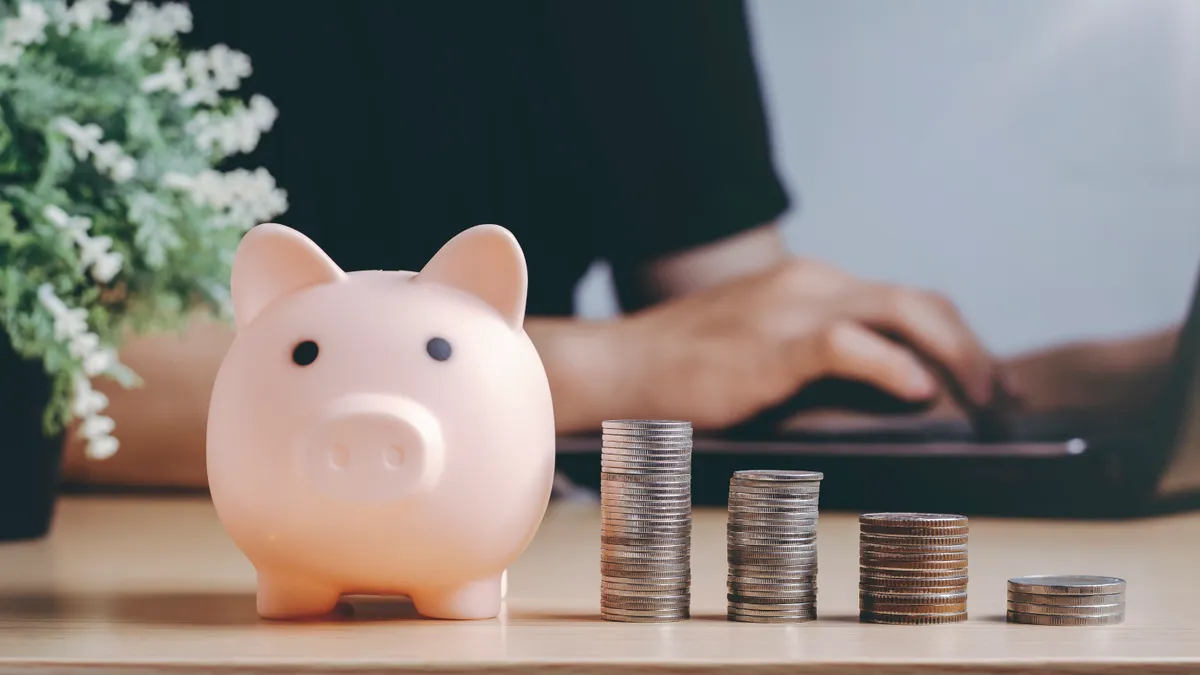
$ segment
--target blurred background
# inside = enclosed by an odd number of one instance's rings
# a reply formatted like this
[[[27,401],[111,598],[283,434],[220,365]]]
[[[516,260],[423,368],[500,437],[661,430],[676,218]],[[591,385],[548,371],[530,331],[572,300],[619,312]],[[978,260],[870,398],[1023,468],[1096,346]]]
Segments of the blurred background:
[[[825,260],[859,275],[940,290],[950,296],[991,349],[1002,355],[1078,338],[1115,337],[1152,330],[1179,320],[1189,300],[1200,256],[1200,0],[906,0],[900,4],[880,0],[748,0],[752,30],[779,170],[797,205],[784,218],[790,248],[797,253]],[[608,316],[616,312],[607,268],[596,264],[577,290],[577,306],[584,317]]]

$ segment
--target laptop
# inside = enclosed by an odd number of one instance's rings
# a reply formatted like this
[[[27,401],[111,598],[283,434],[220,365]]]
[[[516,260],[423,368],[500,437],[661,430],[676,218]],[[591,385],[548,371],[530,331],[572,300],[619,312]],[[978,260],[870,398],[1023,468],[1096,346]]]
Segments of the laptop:
[[[1014,412],[1004,431],[982,439],[978,427],[964,420],[936,420],[924,415],[884,412],[849,422],[834,415],[827,422],[796,429],[778,424],[779,418],[719,433],[697,433],[693,442],[693,502],[697,505],[725,505],[732,471],[764,468],[822,470],[822,507],[833,510],[949,512],[980,515],[1095,518],[1134,517],[1200,508],[1200,278],[1198,274],[1167,378],[1150,419],[1133,425],[1100,411]],[[558,469],[580,486],[598,489],[600,477],[600,440],[599,433],[558,439]],[[800,395],[812,401],[854,388],[854,383],[816,385]]]

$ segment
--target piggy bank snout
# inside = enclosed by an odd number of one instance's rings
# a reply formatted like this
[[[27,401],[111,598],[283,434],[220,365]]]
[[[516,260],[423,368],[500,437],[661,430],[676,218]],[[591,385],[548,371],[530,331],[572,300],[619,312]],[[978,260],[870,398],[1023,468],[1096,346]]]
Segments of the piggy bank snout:
[[[336,399],[322,409],[306,432],[301,435],[301,445],[308,476],[316,487],[335,499],[348,502],[388,502],[416,496],[433,488],[441,476],[444,459],[443,437],[438,420],[425,406],[406,398],[391,395],[355,394]]]

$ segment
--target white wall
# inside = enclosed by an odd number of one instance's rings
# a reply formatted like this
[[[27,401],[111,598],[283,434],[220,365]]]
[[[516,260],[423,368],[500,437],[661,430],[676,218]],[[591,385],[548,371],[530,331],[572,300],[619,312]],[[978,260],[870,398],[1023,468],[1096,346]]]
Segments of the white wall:
[[[798,205],[785,219],[792,249],[828,260],[859,274],[941,290],[953,298],[994,351],[1007,353],[1075,337],[1117,335],[1156,328],[1178,318],[1189,298],[1200,260],[1200,0],[750,0],[760,70],[766,90],[778,164]],[[591,317],[611,313],[613,305],[603,267],[580,285],[580,312]]]

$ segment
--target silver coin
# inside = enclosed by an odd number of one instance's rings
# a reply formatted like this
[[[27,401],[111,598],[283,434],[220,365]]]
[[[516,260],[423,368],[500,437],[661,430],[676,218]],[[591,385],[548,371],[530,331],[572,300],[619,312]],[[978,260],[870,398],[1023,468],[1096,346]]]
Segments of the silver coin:
[[[638,578],[630,579],[613,577],[605,575],[601,577],[601,587],[631,591],[644,591],[651,592],[685,590],[691,587],[691,577],[657,578]]]
[[[1105,616],[1116,613],[1123,613],[1125,609],[1125,602],[1100,605],[1076,606],[1065,606],[1039,605],[1008,602],[1007,607],[1008,611],[1024,614],[1038,614],[1085,617],[1092,616]]]
[[[645,595],[637,596],[610,594],[601,594],[601,600],[604,607],[611,608],[634,610],[669,609],[690,602],[690,595],[686,593],[650,596]]]
[[[817,482],[823,480],[823,473],[817,471],[779,470],[739,470],[734,472],[731,478],[731,482],[740,483],[746,482],[757,483],[780,483]]]
[[[807,506],[801,507],[777,506],[751,506],[739,504],[728,504],[727,513],[731,515],[735,514],[739,517],[752,516],[756,522],[760,521],[762,516],[770,516],[774,519],[801,520],[818,519],[818,508]]]
[[[924,555],[959,554],[966,555],[968,551],[967,546],[930,546],[922,547],[900,546],[863,542],[859,548],[860,552],[870,552],[874,554],[889,555]]]
[[[801,623],[814,621],[817,617],[816,606],[810,609],[785,612],[776,612],[764,613],[729,607],[726,612],[730,621],[753,623]]]
[[[944,593],[939,593],[924,591],[917,593],[907,593],[888,590],[890,591],[860,591],[860,602],[864,599],[870,602],[877,602],[887,604],[902,604],[931,605],[961,603],[967,601],[968,594],[964,591],[959,591]]]
[[[601,496],[608,496],[625,498],[652,499],[691,501],[692,490],[690,485],[683,483],[672,486],[659,486],[655,485],[643,486],[623,484],[602,483],[600,492]]]
[[[1091,616],[1085,617],[1063,616],[1040,614],[1026,614],[1008,611],[1006,617],[1008,622],[1013,623],[1049,626],[1101,626],[1121,624],[1124,620],[1124,613],[1111,614],[1103,616]]]
[[[689,471],[691,464],[691,458],[635,456],[626,457],[610,455],[601,458],[601,465],[604,470],[608,470],[612,467],[625,468],[635,467],[668,468],[677,469],[683,472]]]
[[[694,434],[692,430],[687,428],[645,428],[636,430],[611,428],[601,430],[601,438],[632,438],[636,439],[645,438],[692,438]]]
[[[1016,578],[1008,580],[1008,590],[1018,592],[1034,593],[1047,595],[1058,594],[1092,594],[1124,592],[1126,588],[1125,580],[1114,577],[1079,575],[1036,575]]]
[[[602,610],[608,613],[622,616],[643,617],[669,615],[678,613],[688,609],[688,602],[681,600],[654,606],[636,607],[601,603]]]
[[[751,521],[744,521],[740,519],[728,519],[726,527],[726,533],[756,534],[786,536],[804,536],[809,535],[813,536],[817,534],[815,522],[809,522],[778,524],[764,524]]]
[[[780,504],[792,506],[817,506],[820,502],[819,495],[797,495],[766,493],[752,494],[732,493],[728,496],[727,503],[732,504]]]
[[[727,602],[727,612],[735,613],[739,616],[776,617],[786,616],[799,617],[808,616],[814,614],[816,610],[815,603],[808,606],[802,606],[794,608],[773,610],[771,609],[763,609],[763,606],[742,605],[734,606],[730,606]]]
[[[916,526],[921,527],[937,526],[944,527],[959,527],[968,525],[968,518],[962,515],[954,514],[895,512],[879,512],[859,515],[859,522],[863,525],[880,525],[890,527]]]
[[[893,614],[863,611],[860,610],[860,622],[869,623],[910,625],[926,625],[956,623],[968,620],[968,615],[967,611],[942,614]]]
[[[601,425],[601,429],[639,429],[646,428],[651,429],[674,428],[692,428],[691,422],[686,420],[660,419],[612,419],[603,421]]]
[[[761,587],[768,590],[777,589],[782,591],[787,590],[800,590],[808,588],[815,588],[815,579],[810,576],[784,577],[783,578],[746,576],[730,573],[727,577],[727,586],[750,587],[756,588]]]
[[[625,474],[610,474],[601,472],[601,484],[629,484],[640,487],[658,486],[667,487],[690,485],[692,481],[691,474],[658,476],[644,476]]]
[[[626,515],[656,517],[686,517],[692,515],[692,508],[690,504],[677,505],[671,504],[644,503],[638,504],[602,502],[601,507],[603,513],[623,516]]]
[[[739,560],[727,561],[730,568],[735,570],[741,575],[748,576],[757,574],[774,578],[790,578],[800,575],[816,575],[819,571],[819,566],[816,559],[799,562],[765,560],[761,562],[755,561],[743,561]]]
[[[860,533],[860,546],[877,546],[886,547],[890,546],[903,547],[954,546],[966,547],[968,543],[968,536],[929,536],[898,534],[882,534]]]
[[[753,496],[762,495],[793,496],[801,497],[805,496],[818,497],[821,491],[820,484],[816,483],[739,483],[735,481],[730,484],[729,491],[730,496],[741,495]]]
[[[1083,606],[1101,604],[1113,604],[1126,602],[1125,593],[1097,594],[1093,595],[1073,594],[1045,595],[1010,591],[1007,594],[1007,600],[1011,602],[1036,605],[1063,606]]]
[[[966,552],[954,552],[954,554],[898,554],[898,552],[880,551],[865,551],[859,550],[858,559],[861,564],[884,569],[895,566],[904,569],[918,569],[923,568],[927,565],[932,568],[952,567],[966,565],[968,558]]]
[[[867,567],[875,571],[907,571],[923,573],[938,572],[956,573],[960,574],[968,570],[968,561],[964,560],[954,561],[927,561],[883,560],[866,557],[860,557],[860,569]]]

